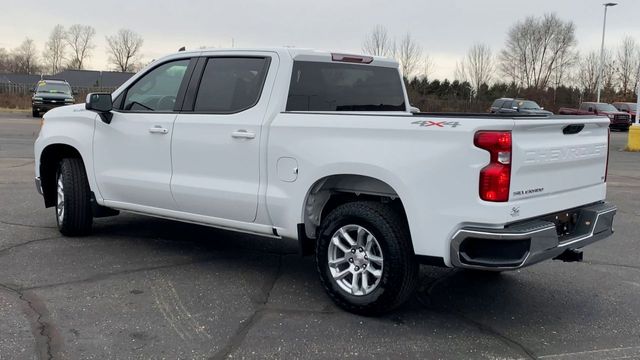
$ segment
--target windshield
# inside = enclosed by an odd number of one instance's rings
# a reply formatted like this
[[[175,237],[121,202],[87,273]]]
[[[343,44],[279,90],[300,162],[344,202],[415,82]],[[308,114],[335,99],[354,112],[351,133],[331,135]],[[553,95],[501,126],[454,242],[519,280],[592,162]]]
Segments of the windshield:
[[[528,101],[516,101],[516,106],[520,109],[535,110],[539,110],[541,109],[539,105],[535,102],[526,100]]]
[[[596,108],[598,111],[611,112],[615,112],[619,111],[612,105],[610,104],[595,104]]]
[[[56,83],[44,81],[39,81],[37,88],[37,92],[44,93],[60,93],[71,94],[71,89],[69,85],[65,83]]]

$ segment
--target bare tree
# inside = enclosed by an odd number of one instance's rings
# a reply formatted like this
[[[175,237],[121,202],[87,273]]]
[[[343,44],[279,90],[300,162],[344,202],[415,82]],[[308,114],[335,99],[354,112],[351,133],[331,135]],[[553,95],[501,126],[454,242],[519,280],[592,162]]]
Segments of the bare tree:
[[[435,66],[435,64],[433,60],[430,55],[426,54],[425,54],[422,59],[422,67],[421,74],[420,74],[423,78],[428,79],[430,76]]]
[[[0,48],[0,73],[4,72],[8,72],[11,71],[11,57],[9,52],[4,48]]]
[[[88,25],[74,24],[68,29],[66,40],[71,50],[71,55],[68,66],[68,68],[82,70],[85,65],[85,61],[90,55],[91,50],[93,50],[95,46],[93,40],[96,32],[94,28]]]
[[[422,58],[422,50],[420,46],[413,39],[409,33],[407,33],[398,44],[397,51],[396,55],[401,67],[404,77],[409,78],[413,75],[419,65]]]
[[[18,48],[14,49],[13,54],[12,66],[13,72],[31,74],[36,73],[39,69],[38,63],[37,50],[35,44],[33,40],[29,38],[25,38],[25,39]]]
[[[552,71],[551,78],[552,84],[555,89],[569,81],[571,76],[571,71],[576,65],[578,61],[578,51],[570,51],[566,50],[568,51],[563,51],[559,54],[558,61],[556,65]]]
[[[639,48],[635,39],[627,35],[622,41],[617,53],[617,78],[619,86],[623,96],[627,96],[629,92],[633,92],[635,84],[634,79],[636,73],[640,65]]]
[[[44,64],[46,68],[51,74],[55,74],[62,70],[63,62],[65,58],[66,48],[66,33],[63,26],[58,24],[53,29],[50,34],[49,39],[45,44],[45,48],[42,55],[43,55]]]
[[[140,52],[143,42],[143,40],[141,36],[129,29],[120,29],[116,35],[106,37],[108,47],[109,61],[121,72],[134,71],[141,56]]]
[[[533,17],[527,17],[524,21],[518,22],[509,30],[505,47],[500,54],[500,68],[504,74],[517,83],[529,87],[542,89],[547,86],[552,76],[558,69],[567,67],[574,51],[576,43],[574,23],[570,21],[566,22],[560,19],[554,14],[546,14],[541,18]]]
[[[616,84],[616,75],[618,71],[618,66],[617,62],[613,53],[610,49],[605,48],[603,52],[602,77],[602,89],[610,92],[615,90]]]
[[[395,41],[389,36],[387,31],[385,27],[381,25],[376,25],[371,32],[364,40],[362,46],[362,51],[369,54],[377,56],[381,56],[394,57],[395,49]]]
[[[489,46],[482,44],[474,44],[467,52],[466,56],[459,62],[456,65],[455,75],[456,79],[463,81],[467,81],[473,86],[477,97],[482,84],[487,84],[493,79],[495,68],[492,52]]]
[[[577,84],[583,91],[587,95],[591,95],[595,93],[597,85],[598,73],[599,55],[594,50],[585,55],[580,57],[579,58],[578,65],[576,69],[576,80]]]

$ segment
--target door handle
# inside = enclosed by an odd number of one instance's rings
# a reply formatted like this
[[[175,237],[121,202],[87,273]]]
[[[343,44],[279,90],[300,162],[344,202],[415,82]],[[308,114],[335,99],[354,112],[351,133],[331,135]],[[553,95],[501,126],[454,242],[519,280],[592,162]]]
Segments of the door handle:
[[[234,139],[235,138],[254,139],[256,135],[254,132],[250,132],[246,130],[243,129],[232,132],[231,135]]]
[[[153,134],[167,134],[169,130],[158,125],[155,126],[150,128],[149,127],[149,132]]]

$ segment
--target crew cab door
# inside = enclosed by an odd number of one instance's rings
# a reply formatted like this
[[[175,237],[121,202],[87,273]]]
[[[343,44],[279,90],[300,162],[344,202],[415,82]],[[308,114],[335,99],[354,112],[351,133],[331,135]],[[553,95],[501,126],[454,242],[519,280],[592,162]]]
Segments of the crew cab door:
[[[96,181],[102,197],[107,201],[165,209],[175,209],[175,204],[170,191],[171,165],[171,139],[174,123],[189,79],[188,75],[194,64],[190,67],[190,58],[168,61],[155,67],[142,76],[115,99],[112,121],[108,124],[97,120],[94,138],[94,161]]]
[[[269,97],[278,63],[277,57],[269,53],[252,56],[223,55],[201,58],[196,66],[185,100],[183,111],[177,117],[174,128],[172,144],[173,174],[171,182],[171,190],[179,210],[193,214],[252,223],[256,217],[260,179],[260,145],[262,137],[262,124],[266,113]]]

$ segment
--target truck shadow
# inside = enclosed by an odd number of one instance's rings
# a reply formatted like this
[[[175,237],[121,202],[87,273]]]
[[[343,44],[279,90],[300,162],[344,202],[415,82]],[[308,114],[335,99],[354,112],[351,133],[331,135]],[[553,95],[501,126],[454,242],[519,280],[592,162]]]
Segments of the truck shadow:
[[[585,265],[547,262],[520,271],[497,274],[422,266],[419,290],[402,308],[377,318],[364,318],[339,310],[325,294],[317,278],[314,258],[297,256],[297,242],[266,238],[171,221],[124,214],[112,219],[98,220],[94,231],[98,238],[115,237],[141,243],[152,250],[176,251],[206,258],[208,262],[223,262],[242,272],[249,260],[254,271],[271,274],[272,284],[258,293],[265,298],[258,303],[261,309],[294,316],[327,317],[361,322],[372,325],[372,336],[383,336],[385,328],[432,336],[435,330],[459,337],[470,333],[505,344],[510,350],[526,357],[545,349],[548,343],[568,341],[583,329],[597,329],[604,320],[608,322],[603,332],[624,331],[623,321],[609,320],[625,316],[614,304],[594,299],[594,289],[589,276],[584,275]]]
[[[555,324],[573,317],[584,319],[586,314],[598,312],[589,289],[582,288],[579,283],[567,278],[560,281],[552,281],[553,277],[574,276],[575,268],[559,274],[550,274],[548,267],[552,271],[563,266],[583,266],[578,264],[572,265],[553,262],[538,264],[536,270],[524,269],[516,272],[490,273],[421,266],[420,286],[415,295],[405,306],[383,317],[392,321],[417,316],[421,312],[428,311],[505,325],[516,323],[525,327]],[[330,304],[319,283],[313,257],[299,257],[298,244],[294,241],[262,237],[162,219],[125,214],[112,218],[98,220],[95,226],[95,235],[124,237],[131,241],[144,242],[151,247],[171,247],[203,256],[209,254],[213,257],[238,262],[238,270],[242,269],[242,258],[248,255],[255,257],[282,257],[282,267],[286,270],[286,281],[293,281],[306,287],[303,291],[320,298],[314,300],[323,303],[325,308]],[[263,262],[266,271],[273,271],[274,262]],[[581,324],[588,326],[588,321]]]

